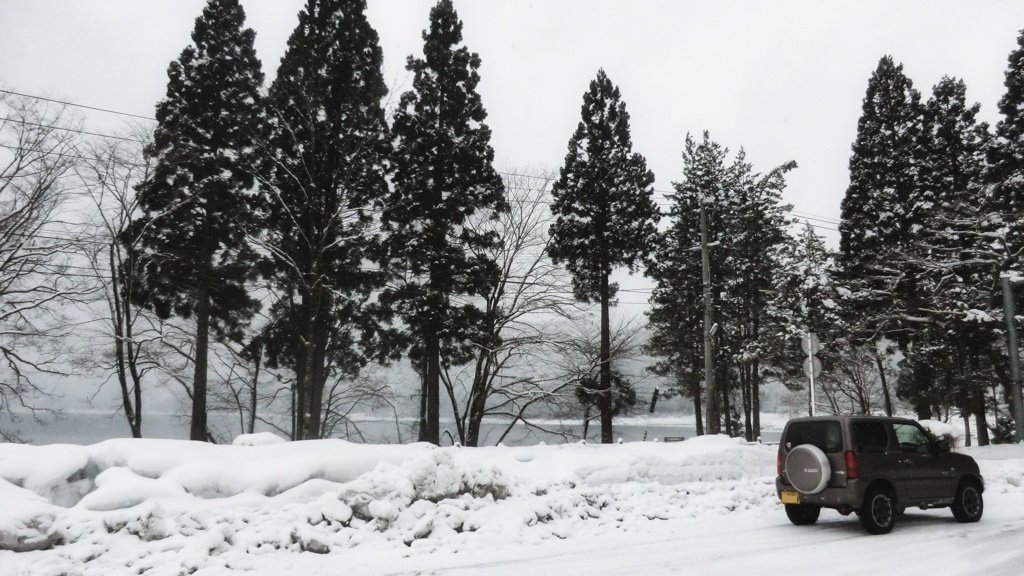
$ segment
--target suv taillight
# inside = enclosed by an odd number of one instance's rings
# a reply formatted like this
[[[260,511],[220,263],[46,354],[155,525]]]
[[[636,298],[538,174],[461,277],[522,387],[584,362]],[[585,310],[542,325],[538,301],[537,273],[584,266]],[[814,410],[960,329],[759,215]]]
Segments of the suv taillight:
[[[781,445],[777,453],[777,475],[781,477],[783,474],[783,463],[782,450]]]
[[[845,458],[847,471],[847,479],[855,479],[859,478],[859,470],[857,460],[855,453],[851,451],[847,451],[845,454]]]

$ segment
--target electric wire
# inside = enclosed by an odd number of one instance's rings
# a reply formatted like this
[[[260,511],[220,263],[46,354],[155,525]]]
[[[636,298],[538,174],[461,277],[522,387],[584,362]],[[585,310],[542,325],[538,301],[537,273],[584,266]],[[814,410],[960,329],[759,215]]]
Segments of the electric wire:
[[[106,108],[96,107],[34,95],[0,89],[0,93],[5,93],[33,99],[123,116],[155,121],[154,118],[114,110]],[[103,138],[113,139],[143,144],[148,144],[148,142],[128,137],[69,128],[35,124],[35,126],[52,128]],[[795,211],[787,211],[786,213],[802,219],[838,225],[838,221],[825,216],[808,213],[799,213]],[[523,177],[538,180],[553,181],[556,177],[535,175],[496,170],[497,174],[509,177]],[[838,231],[838,229],[807,222],[816,228],[831,231]],[[673,204],[666,202],[655,202],[660,207],[669,207]],[[656,189],[654,191],[663,195],[675,193]],[[524,202],[539,203],[544,202],[536,200]],[[9,146],[0,145],[9,150]],[[15,119],[10,120],[26,123]]]
[[[24,125],[46,129],[50,129],[100,138],[143,144],[149,143],[139,139],[75,128],[41,124],[3,116],[0,121],[16,122]],[[156,120],[154,118],[104,108],[85,105],[72,102],[0,89],[1,93],[95,111],[146,120]],[[71,237],[51,232],[47,234],[33,234],[34,238],[45,240],[69,242],[79,240],[110,240],[106,235]],[[793,211],[784,211],[794,217],[806,219],[810,225],[818,229],[837,231],[837,229],[811,223],[811,220],[831,224],[839,224],[836,220],[823,216]],[[91,267],[69,265],[59,266],[63,270],[77,270],[89,272],[94,274],[73,273],[64,273],[65,276],[95,279],[104,278]],[[496,170],[498,174],[509,178],[518,177],[544,181],[546,183],[553,182],[555,177]],[[653,294],[654,288],[620,288],[617,292],[631,294]],[[84,156],[60,152],[46,152],[42,155],[54,155],[82,160],[90,160]],[[522,285],[537,285],[540,283],[511,280],[506,280],[505,284]],[[18,151],[18,148],[5,144],[0,144],[0,148]],[[648,303],[618,301],[619,304],[643,305]],[[668,207],[673,204],[667,202],[655,202],[660,207]],[[527,203],[548,203],[542,200],[522,200]],[[562,295],[571,295],[572,291],[556,291]],[[653,190],[663,195],[672,193],[664,190]],[[144,165],[129,164],[134,167],[144,167]],[[380,210],[370,209],[372,213]],[[367,271],[373,268],[362,268]]]

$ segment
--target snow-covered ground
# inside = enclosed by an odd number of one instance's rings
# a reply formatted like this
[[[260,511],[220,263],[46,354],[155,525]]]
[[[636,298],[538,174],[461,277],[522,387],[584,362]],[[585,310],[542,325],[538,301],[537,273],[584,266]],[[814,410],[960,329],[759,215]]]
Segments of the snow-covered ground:
[[[609,445],[580,444],[477,448],[355,444],[337,440],[288,442],[263,434],[241,437],[233,447],[173,440],[111,440],[87,446],[0,444],[0,575],[177,575],[478,574],[822,574],[886,573],[915,574],[1024,574],[1024,446],[1004,446],[964,449],[978,459],[986,480],[986,516],[976,525],[957,524],[947,510],[907,511],[892,535],[867,537],[855,519],[826,510],[816,527],[790,526],[774,494],[776,448],[719,436],[694,438],[683,442],[631,442]]]

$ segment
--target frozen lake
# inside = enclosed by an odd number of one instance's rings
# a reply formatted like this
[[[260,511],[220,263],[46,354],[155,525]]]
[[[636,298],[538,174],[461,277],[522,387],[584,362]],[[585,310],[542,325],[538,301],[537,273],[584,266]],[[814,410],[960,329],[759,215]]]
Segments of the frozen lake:
[[[22,416],[16,427],[21,437],[33,444],[50,444],[61,443],[87,445],[109,439],[131,437],[123,415],[97,411],[71,411],[58,420],[49,417],[43,422],[38,422],[27,416]],[[613,438],[626,442],[689,438],[696,435],[693,414],[618,417],[613,425]],[[359,416],[337,430],[334,437],[367,443],[406,443],[415,439],[415,419],[396,420],[369,416]],[[505,436],[503,443],[507,445],[535,445],[541,443],[554,444],[579,441],[582,437],[583,427],[579,421],[546,419],[535,421],[542,429],[528,427],[519,423]],[[154,413],[144,415],[143,435],[148,438],[188,439],[188,420],[176,414]],[[209,417],[211,427],[220,442],[229,442],[240,430],[237,416],[212,412]],[[762,416],[762,442],[777,443],[786,415],[766,414]],[[496,421],[484,421],[480,445],[495,445],[506,429],[507,423]],[[441,421],[443,445],[450,445],[457,436],[455,425],[451,419]],[[592,421],[587,434],[587,442],[600,442],[600,424]],[[272,431],[282,436],[286,435],[261,422],[256,431]]]

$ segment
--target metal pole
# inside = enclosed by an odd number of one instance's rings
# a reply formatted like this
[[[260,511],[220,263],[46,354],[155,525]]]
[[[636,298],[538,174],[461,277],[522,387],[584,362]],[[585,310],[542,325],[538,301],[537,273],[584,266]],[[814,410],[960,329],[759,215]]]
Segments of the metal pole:
[[[808,374],[810,385],[810,416],[816,416],[816,406],[814,384],[814,353],[813,355],[811,332],[806,332],[807,344],[808,361],[809,367]]]
[[[720,434],[721,426],[716,388],[714,377],[713,351],[712,342],[713,310],[711,292],[710,270],[708,240],[708,223],[705,203],[702,198],[700,209],[701,246],[704,311],[704,332],[705,380],[707,395],[707,425],[709,434]]]
[[[1018,443],[1024,441],[1024,401],[1022,397],[1021,379],[1019,363],[1019,349],[1015,322],[1014,299],[1009,276],[1004,274],[1001,278],[1004,306],[1004,315],[1007,328],[1008,352],[1011,374],[1011,406],[1016,429],[1016,439]]]

